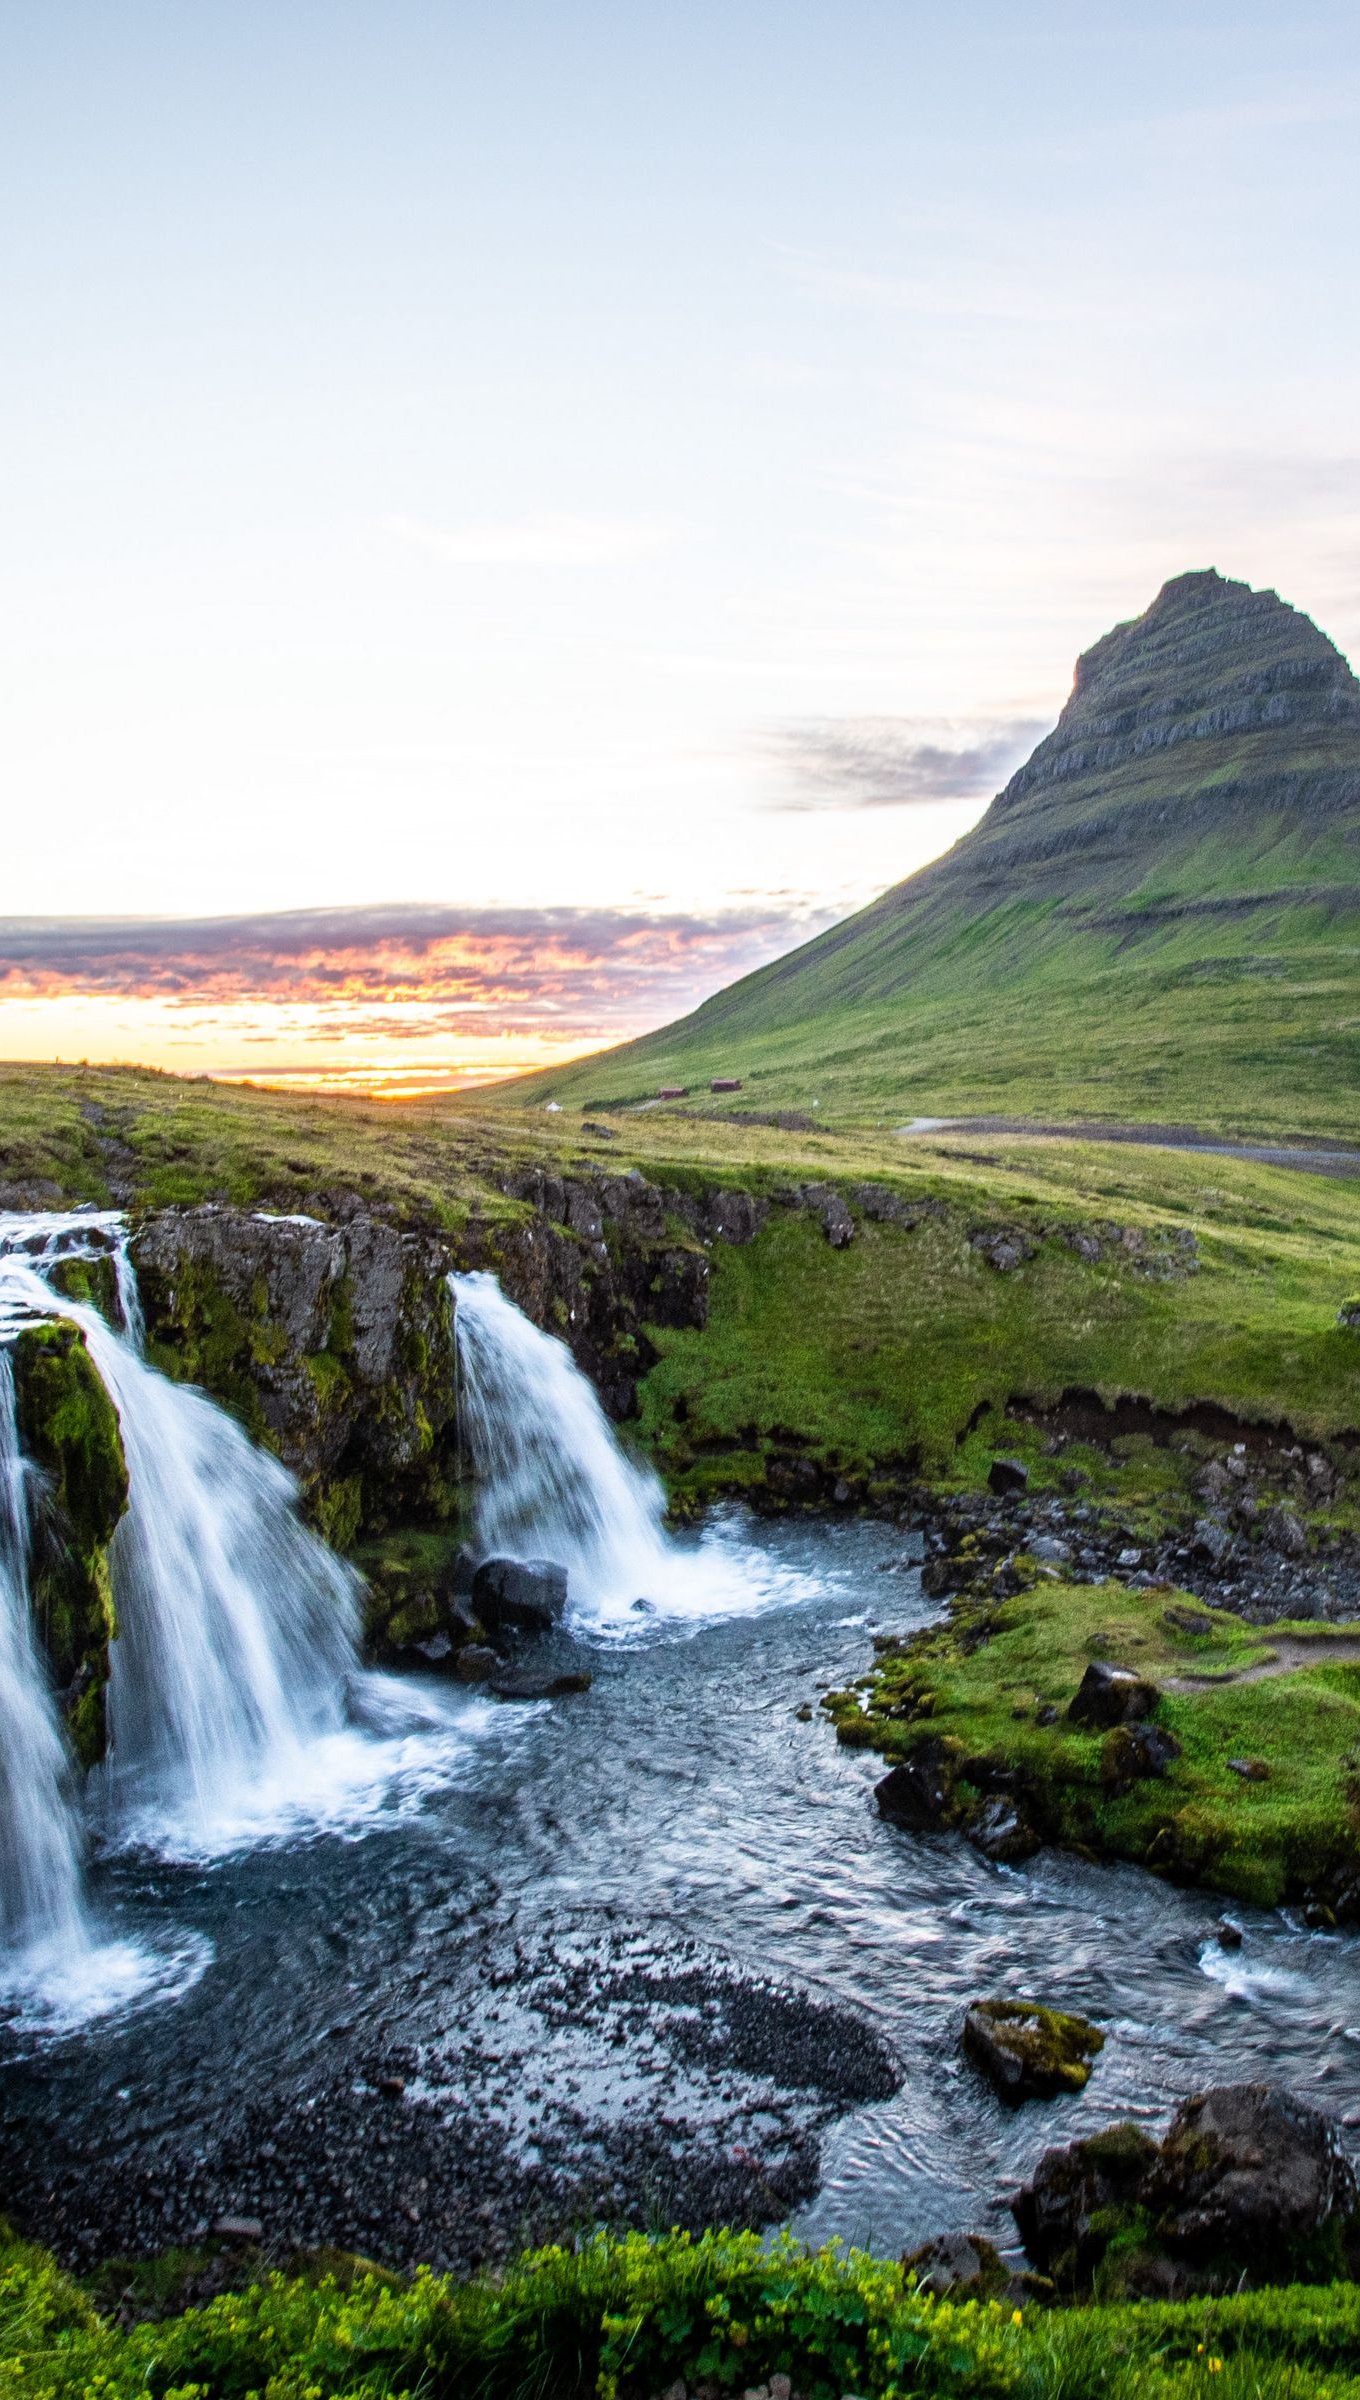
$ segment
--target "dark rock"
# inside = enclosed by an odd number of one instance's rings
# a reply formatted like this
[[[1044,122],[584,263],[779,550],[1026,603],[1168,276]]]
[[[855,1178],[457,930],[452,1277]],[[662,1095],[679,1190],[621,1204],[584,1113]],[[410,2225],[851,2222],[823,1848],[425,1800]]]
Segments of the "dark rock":
[[[221,2216],[211,2225],[211,2232],[214,2238],[236,2244],[249,2245],[259,2243],[263,2237],[263,2226],[261,2220],[243,2216]]]
[[[1119,2123],[1068,2147],[1050,2150],[1043,2155],[1030,2183],[1016,2194],[1010,2205],[1027,2257],[1066,2289],[1086,2283],[1103,2259],[1113,2235],[1131,2220],[1144,2182],[1161,2157],[1157,2143],[1133,2123]]]
[[[881,1813],[896,1824],[912,1831],[938,1831],[948,1820],[958,1768],[958,1754],[954,1747],[935,1736],[927,1736],[902,1763],[894,1767],[875,1787],[874,1797]]]
[[[817,1212],[827,1240],[834,1249],[843,1249],[851,1243],[855,1234],[855,1221],[841,1194],[829,1185],[810,1184],[804,1187],[804,1203]]]
[[[1132,1670],[1101,1660],[1093,1660],[1087,1667],[1080,1686],[1067,1711],[1069,1720],[1076,1724],[1094,1728],[1129,1725],[1150,1715],[1162,1699],[1158,1687]]]
[[[587,1671],[559,1672],[522,1669],[493,1676],[490,1687],[497,1698],[508,1701],[531,1701],[584,1692],[591,1688],[592,1676]]]
[[[1310,2265],[1341,2267],[1341,2231],[1360,2205],[1356,2177],[1330,2121],[1280,2086],[1255,2083],[1217,2087],[1188,2100],[1175,2113],[1147,2188],[1147,2202],[1163,2219],[1159,2229],[1167,2249],[1212,2263],[1221,2259],[1271,2280]]]
[[[999,1496],[1026,1491],[1029,1481],[1029,1468],[1022,1460],[1006,1457],[994,1457],[991,1463],[988,1476],[988,1484],[991,1491]]]
[[[1241,2281],[1328,2280],[1352,2268],[1359,2190],[1333,2124],[1279,2086],[1250,2084],[1212,2088],[1179,2107],[1161,2145],[1132,2125],[1117,2125],[1068,2149],[1048,2152],[1011,2207],[1028,2257],[1068,2289],[1086,2287],[1114,2242],[1121,2244],[1121,2280],[1126,2288],[1164,2295],[1236,2288]]]
[[[1244,1780],[1252,1782],[1263,1782],[1269,1779],[1270,1771],[1268,1764],[1264,1760],[1249,1758],[1233,1758],[1226,1762],[1229,1770]]]
[[[1170,1606],[1162,1612],[1162,1621],[1171,1630],[1195,1638],[1209,1638],[1216,1630],[1213,1618],[1203,1611],[1181,1606]]]
[[[1027,2001],[996,2000],[974,2002],[965,2016],[961,2042],[966,2055],[979,2067],[1002,2098],[1014,2106],[1030,2098],[1047,2098],[1082,2090],[1090,2078],[1091,2064],[1104,2045],[1105,2035],[1082,2018]]]
[[[1034,1255],[1036,1245],[1025,1232],[1017,1228],[992,1229],[982,1228],[971,1232],[968,1238],[972,1248],[998,1272],[1007,1273],[1013,1271]]]
[[[1242,1927],[1233,1920],[1225,1917],[1220,1920],[1216,1929],[1216,1939],[1220,1948],[1226,1951],[1234,1951],[1242,1947],[1244,1936]]]
[[[735,1246],[744,1246],[754,1239],[763,1221],[764,1209],[748,1192],[741,1190],[717,1189],[709,1196],[705,1211],[705,1225],[709,1238]]]
[[[471,1682],[484,1681],[501,1669],[504,1663],[499,1653],[487,1645],[469,1644],[456,1654],[455,1671],[460,1680]]]
[[[1101,1755],[1101,1780],[1106,1787],[1115,1791],[1128,1789],[1136,1781],[1163,1777],[1169,1765],[1182,1755],[1181,1745],[1167,1729],[1145,1723],[1116,1725],[1108,1734]]]
[[[127,1502],[128,1478],[118,1414],[87,1349],[83,1332],[71,1321],[24,1324],[10,1348],[18,1432],[29,1467],[29,1599],[32,1624],[59,1700],[66,1731],[81,1767],[90,1768],[104,1757],[106,1745],[106,1699],[111,1643],[117,1631],[108,1551]]]
[[[561,1621],[567,1601],[567,1571],[551,1561],[494,1557],[483,1562],[474,1576],[472,1599],[478,1618],[490,1633],[542,1634]]]
[[[961,1574],[957,1562],[947,1555],[927,1559],[921,1570],[921,1590],[926,1597],[941,1597],[955,1589],[960,1582]]]
[[[901,2262],[904,2275],[914,2277],[919,2290],[956,2301],[994,2299],[1009,2291],[1010,2272],[995,2246],[980,2234],[953,2232],[937,2236],[904,2254]]]
[[[1338,1313],[1337,1323],[1340,1328],[1354,1332],[1360,1333],[1360,1299],[1352,1299],[1344,1302]]]
[[[1017,1864],[1033,1856],[1041,1846],[1040,1837],[1026,1821],[1014,1799],[999,1794],[990,1799],[968,1826],[968,1838],[982,1854],[996,1864]]]

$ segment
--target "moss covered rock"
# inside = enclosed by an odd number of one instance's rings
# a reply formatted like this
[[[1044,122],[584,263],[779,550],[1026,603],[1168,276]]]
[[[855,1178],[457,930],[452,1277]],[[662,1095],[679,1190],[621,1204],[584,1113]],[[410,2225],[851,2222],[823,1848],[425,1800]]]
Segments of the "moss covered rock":
[[[30,1494],[30,1588],[37,1631],[48,1658],[76,1755],[87,1767],[103,1756],[106,1740],[105,1702],[110,1644],[117,1630],[109,1563],[109,1545],[127,1503],[128,1479],[117,1412],[91,1360],[79,1328],[68,1322],[47,1322],[23,1328],[13,1352],[18,1427],[23,1451],[35,1472]]]
[[[972,2004],[965,2017],[962,2038],[964,2051],[986,2076],[1001,2097],[1013,2105],[1031,2098],[1049,2098],[1082,2090],[1088,2082],[1093,2061],[1104,2046],[1105,2035],[1083,2018],[1029,2001],[985,2000]]]

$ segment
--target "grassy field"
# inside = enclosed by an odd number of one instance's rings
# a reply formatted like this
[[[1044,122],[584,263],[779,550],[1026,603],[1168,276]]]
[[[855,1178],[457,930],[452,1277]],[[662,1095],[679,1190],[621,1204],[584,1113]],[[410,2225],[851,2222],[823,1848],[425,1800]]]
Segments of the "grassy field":
[[[1226,1680],[1275,1660],[1292,1629],[1276,1625],[1264,1633],[1170,1593],[1048,1581],[1030,1564],[1031,1588],[1004,1600],[957,1603],[947,1623],[883,1655],[859,1691],[829,1695],[827,1705],[843,1737],[899,1760],[925,1736],[947,1745],[961,1772],[953,1812],[960,1824],[976,1813],[982,1791],[966,1764],[982,1760],[1022,1779],[1027,1814],[1043,1837],[1104,1856],[1149,1863],[1263,1908],[1354,1882],[1360,1867],[1356,1838],[1360,1785],[1360,1667],[1351,1638],[1308,1626],[1291,1632],[1307,1663],[1254,1681]],[[1164,1693],[1153,1720],[1181,1746],[1162,1776],[1124,1781],[1116,1736],[1072,1724],[1066,1713],[1089,1663],[1098,1657],[1134,1669]]]
[[[764,1229],[749,1247],[711,1246],[711,1318],[705,1333],[658,1330],[637,1433],[683,1502],[760,1483],[772,1454],[792,1447],[862,1481],[881,1469],[919,1471],[945,1486],[979,1482],[998,1439],[1031,1455],[1037,1484],[1055,1472],[1033,1427],[992,1420],[1018,1394],[1042,1406],[1073,1386],[1143,1397],[1169,1410],[1212,1400],[1258,1423],[1285,1421],[1314,1441],[1360,1426],[1360,1339],[1337,1326],[1340,1305],[1360,1291],[1360,1193],[1355,1186],[1204,1155],[1003,1137],[901,1141],[871,1134],[781,1132],[659,1111],[624,1122],[614,1140],[591,1134],[578,1116],[519,1118],[457,1102],[394,1106],[273,1095],[123,1071],[0,1069],[0,1189],[141,1207],[210,1200],[325,1213],[337,1194],[354,1191],[406,1219],[449,1227],[523,1213],[501,1186],[530,1157],[582,1174],[638,1169],[675,1189],[738,1185],[770,1203]],[[1086,1462],[1126,1509],[1183,1489],[1191,1466],[1153,1444]],[[843,1191],[859,1221],[850,1247],[834,1251],[802,1197],[808,1185]],[[997,1273],[969,1236],[1001,1227],[1020,1230],[1033,1253],[1011,1274]],[[856,1195],[868,1184],[926,1212],[914,1230],[868,1221]],[[1153,1267],[1193,1233],[1196,1273],[1150,1271],[1108,1228],[1145,1241]],[[1092,1227],[1105,1227],[1094,1263],[1070,1245]]]

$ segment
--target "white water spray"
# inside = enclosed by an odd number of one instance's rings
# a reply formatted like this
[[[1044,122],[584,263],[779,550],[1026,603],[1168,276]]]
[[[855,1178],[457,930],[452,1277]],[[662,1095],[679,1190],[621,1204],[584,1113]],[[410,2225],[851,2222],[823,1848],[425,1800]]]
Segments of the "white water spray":
[[[0,1348],[0,1820],[5,1836],[0,1856],[0,1942],[7,1956],[27,1957],[39,1943],[70,1950],[82,1934],[82,1845],[73,1806],[72,1776],[53,1701],[34,1639],[27,1574],[28,1539],[25,1466],[19,1449],[13,1372],[9,1356]]]
[[[504,1294],[493,1274],[452,1274],[459,1387],[459,1422],[477,1478],[476,1533],[481,1551],[550,1558],[568,1570],[568,1620],[583,1631],[639,1636],[656,1617],[692,1624],[798,1598],[797,1579],[780,1573],[767,1558],[734,1542],[720,1522],[694,1548],[675,1544],[663,1532],[664,1494],[655,1475],[625,1457],[591,1386],[562,1342],[538,1329]]]

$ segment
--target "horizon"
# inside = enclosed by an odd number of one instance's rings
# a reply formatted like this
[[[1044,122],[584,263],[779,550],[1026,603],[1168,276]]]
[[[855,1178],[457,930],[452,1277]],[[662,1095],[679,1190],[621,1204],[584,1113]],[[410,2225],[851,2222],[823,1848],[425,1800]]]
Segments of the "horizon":
[[[1265,8],[1080,12],[1053,0],[1022,25],[992,3],[949,25],[880,1],[620,24],[605,8],[359,12],[173,11],[136,0],[111,21],[77,3],[15,28],[4,97],[10,356],[3,631],[12,666],[4,751],[12,800],[0,951],[0,1052],[369,1092],[470,1088],[602,1049],[666,1022],[900,882],[966,833],[1059,713],[1077,654],[1198,564],[1282,593],[1352,657],[1360,650],[1360,474],[1351,429],[1360,344],[1345,226],[1360,78],[1354,17],[1323,0],[1284,26]]]

